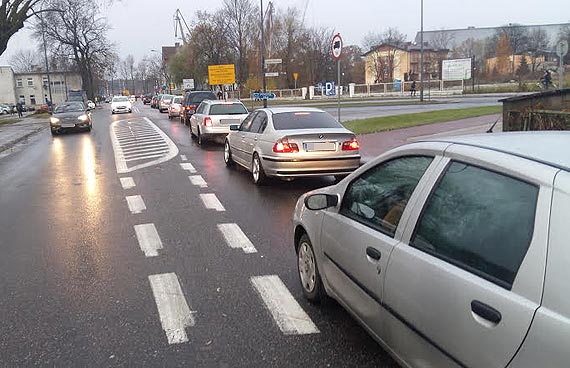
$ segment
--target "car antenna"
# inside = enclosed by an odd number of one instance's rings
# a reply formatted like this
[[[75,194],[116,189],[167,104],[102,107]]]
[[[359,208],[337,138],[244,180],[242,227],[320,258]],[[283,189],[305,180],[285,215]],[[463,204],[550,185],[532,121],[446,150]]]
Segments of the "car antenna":
[[[486,132],[487,133],[493,133],[493,130],[497,123],[498,123],[499,119],[497,119]]]

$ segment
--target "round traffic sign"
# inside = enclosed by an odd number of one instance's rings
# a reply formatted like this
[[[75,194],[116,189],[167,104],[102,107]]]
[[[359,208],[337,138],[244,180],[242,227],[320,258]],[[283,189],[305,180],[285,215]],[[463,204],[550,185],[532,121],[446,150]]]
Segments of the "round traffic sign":
[[[562,58],[563,57],[568,53],[568,50],[569,46],[567,41],[565,40],[560,40],[557,44],[556,51],[557,55]]]
[[[331,47],[331,51],[333,59],[337,60],[341,57],[342,51],[342,47],[343,43],[340,34],[336,34],[333,38],[332,40]]]

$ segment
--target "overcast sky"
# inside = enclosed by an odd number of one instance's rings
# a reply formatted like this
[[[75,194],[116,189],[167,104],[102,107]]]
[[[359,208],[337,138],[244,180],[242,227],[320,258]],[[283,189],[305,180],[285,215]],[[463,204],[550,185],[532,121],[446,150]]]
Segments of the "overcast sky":
[[[323,26],[333,28],[342,35],[345,45],[352,44],[361,45],[363,37],[370,31],[381,32],[389,27],[397,27],[412,41],[420,27],[420,0],[273,0],[274,5],[278,8],[297,7],[304,10],[304,4],[308,1],[305,24],[309,26]],[[120,57],[132,54],[138,61],[153,48],[159,50],[162,45],[173,45],[176,40],[174,36],[173,14],[179,7],[187,22],[191,23],[195,10],[208,10],[220,8],[224,0],[121,0],[102,10],[112,28],[109,32],[109,39],[116,44]],[[570,22],[569,0],[544,0],[540,1],[520,0],[424,0],[424,30],[463,28],[469,26],[483,27],[496,26],[510,23],[533,24],[541,24]],[[23,29],[10,40],[7,51],[0,57],[0,65],[7,64],[10,56],[20,48],[35,48],[34,43],[29,36],[29,32]],[[263,0],[265,7],[269,0]],[[258,0],[253,2],[259,4]]]

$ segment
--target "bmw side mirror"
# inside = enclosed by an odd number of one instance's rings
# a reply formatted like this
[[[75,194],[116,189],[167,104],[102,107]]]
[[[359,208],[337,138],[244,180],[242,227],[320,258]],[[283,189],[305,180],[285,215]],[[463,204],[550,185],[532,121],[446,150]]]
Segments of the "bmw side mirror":
[[[320,210],[332,207],[335,207],[338,203],[338,196],[329,194],[314,194],[309,196],[304,199],[305,207],[311,210]]]
[[[230,131],[239,131],[239,125],[233,124],[234,125],[230,125]]]

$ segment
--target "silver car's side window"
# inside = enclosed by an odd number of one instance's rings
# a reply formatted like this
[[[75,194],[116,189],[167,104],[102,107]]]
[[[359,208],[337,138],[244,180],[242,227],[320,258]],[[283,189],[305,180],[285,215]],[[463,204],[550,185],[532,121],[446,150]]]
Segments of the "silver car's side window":
[[[372,168],[353,181],[346,190],[340,210],[341,214],[392,237],[394,236],[401,217],[409,199],[421,178],[432,161],[434,157],[418,156],[409,156],[390,160]]]
[[[252,121],[258,113],[259,112],[252,112],[244,119],[240,126],[239,131],[246,132],[248,132],[250,128]]]
[[[505,288],[510,289],[530,244],[533,232],[539,187],[508,176],[459,162],[452,161],[432,193],[417,224],[411,243],[412,246],[475,274]]]
[[[258,133],[261,127],[266,120],[267,122],[267,115],[263,112],[259,112],[255,118],[253,120],[250,128],[250,132],[254,133]]]

